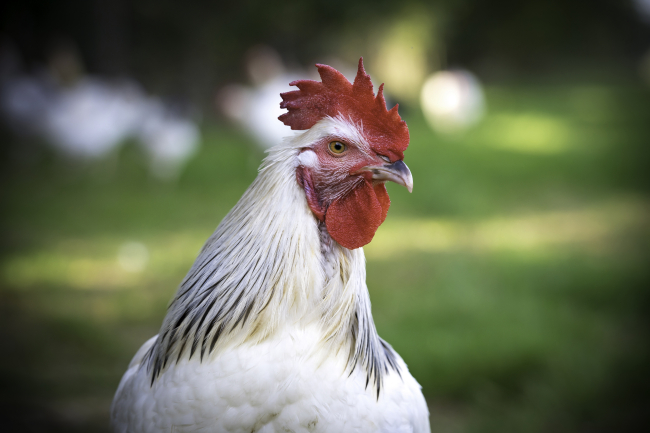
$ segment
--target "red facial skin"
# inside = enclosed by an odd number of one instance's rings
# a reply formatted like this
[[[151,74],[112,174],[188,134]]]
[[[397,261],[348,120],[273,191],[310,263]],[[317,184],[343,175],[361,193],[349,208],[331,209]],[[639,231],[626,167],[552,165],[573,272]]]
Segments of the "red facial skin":
[[[371,172],[359,170],[365,167],[385,164],[386,162],[371,150],[368,155],[355,145],[336,138],[326,138],[306,150],[315,151],[318,161],[317,167],[299,166],[296,171],[297,181],[305,191],[308,204],[316,218],[325,223],[330,236],[341,245],[349,249],[355,249],[370,243],[377,229],[385,219],[390,205],[390,200],[383,182],[373,181]],[[329,144],[333,141],[339,141],[348,147],[342,154],[336,154],[329,150]]]

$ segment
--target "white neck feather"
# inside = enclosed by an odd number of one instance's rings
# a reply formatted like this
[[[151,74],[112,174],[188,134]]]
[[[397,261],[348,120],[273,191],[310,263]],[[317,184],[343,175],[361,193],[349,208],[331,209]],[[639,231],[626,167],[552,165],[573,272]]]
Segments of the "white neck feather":
[[[299,150],[318,139],[330,125],[323,121],[307,132],[270,150],[256,179],[208,240],[181,285],[169,308],[156,343],[149,352],[147,365],[153,382],[166,366],[185,357],[199,356],[201,360],[216,354],[226,346],[259,343],[285,327],[318,324],[322,332],[322,343],[335,352],[349,353],[348,366],[351,371],[358,367],[365,369],[368,381],[373,383],[379,393],[383,374],[390,369],[397,370],[394,353],[388,344],[378,337],[372,318],[365,274],[365,258],[362,249],[349,250],[341,246],[330,237],[325,228],[312,214],[303,191],[297,183],[295,173],[299,160]]]

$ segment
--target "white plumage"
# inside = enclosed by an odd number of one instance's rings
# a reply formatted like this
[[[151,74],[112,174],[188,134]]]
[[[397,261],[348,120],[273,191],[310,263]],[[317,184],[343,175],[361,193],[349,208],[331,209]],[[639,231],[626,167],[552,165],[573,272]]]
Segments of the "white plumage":
[[[210,237],[177,292],[158,335],[145,343],[135,356],[119,386],[112,407],[113,431],[122,433],[177,432],[296,432],[429,432],[428,410],[420,388],[400,357],[377,334],[372,317],[366,281],[363,248],[348,250],[331,238],[323,224],[314,216],[302,187],[296,180],[296,169],[302,164],[319,165],[318,159],[305,150],[332,136],[356,146],[364,131],[342,117],[325,117],[309,130],[271,149],[255,181]]]

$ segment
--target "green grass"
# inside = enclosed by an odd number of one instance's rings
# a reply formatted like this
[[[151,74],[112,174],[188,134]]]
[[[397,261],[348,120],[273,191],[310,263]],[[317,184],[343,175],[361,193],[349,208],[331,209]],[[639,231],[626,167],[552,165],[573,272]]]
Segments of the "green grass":
[[[380,334],[401,353],[430,401],[434,431],[455,432],[631,431],[647,403],[647,292],[650,201],[647,164],[650,159],[650,95],[647,89],[623,85],[525,85],[487,88],[488,115],[478,127],[458,136],[440,136],[430,131],[420,114],[405,112],[413,140],[405,158],[416,180],[413,194],[390,184],[392,207],[386,222],[366,251],[373,312]],[[56,158],[38,146],[4,138],[0,196],[3,204],[0,273],[0,384],[4,424],[17,431],[107,431],[108,407],[121,375],[138,346],[157,331],[171,296],[207,237],[252,181],[263,155],[242,135],[222,125],[206,126],[202,151],[188,166],[177,184],[162,184],[149,178],[142,157],[132,145],[104,163],[77,165]],[[126,242],[141,242],[149,250],[149,261],[142,272],[129,272],[120,267],[117,254]]]

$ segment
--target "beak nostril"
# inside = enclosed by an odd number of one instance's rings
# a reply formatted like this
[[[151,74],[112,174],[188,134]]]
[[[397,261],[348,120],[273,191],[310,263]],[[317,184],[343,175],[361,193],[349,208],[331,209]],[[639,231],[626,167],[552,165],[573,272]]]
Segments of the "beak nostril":
[[[413,180],[411,172],[403,161],[399,160],[391,164],[386,164],[379,166],[368,166],[361,169],[357,174],[363,171],[372,173],[373,180],[378,181],[391,181],[405,186],[409,192],[412,192],[413,186]]]
[[[383,160],[387,163],[390,164],[391,162],[390,158],[389,158],[386,156],[382,155],[378,155],[379,158]]]

